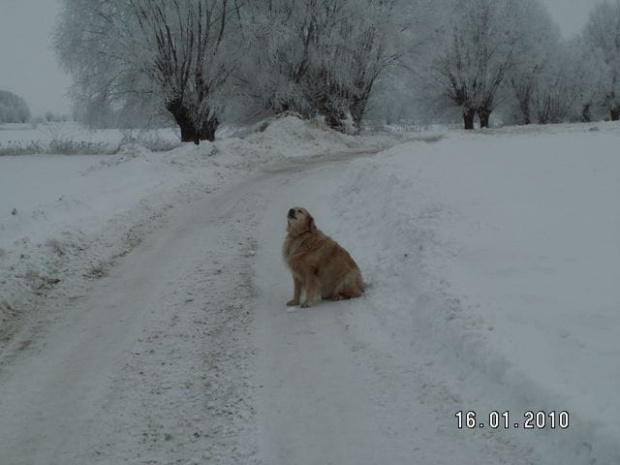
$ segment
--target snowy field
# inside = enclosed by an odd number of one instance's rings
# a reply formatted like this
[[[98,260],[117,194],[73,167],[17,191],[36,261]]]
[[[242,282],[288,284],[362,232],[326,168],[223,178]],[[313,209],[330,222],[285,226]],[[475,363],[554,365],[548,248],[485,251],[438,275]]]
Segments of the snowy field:
[[[0,157],[0,303],[3,343],[0,347],[0,454],[14,464],[103,463],[410,464],[613,465],[619,463],[620,309],[620,159],[615,154],[620,141],[620,126],[610,123],[498,129],[468,134],[460,131],[354,137],[338,135],[315,124],[287,118],[243,139],[232,138],[155,154],[134,143],[109,156],[49,156]],[[359,264],[369,287],[364,298],[305,309],[286,309],[293,285],[280,257],[287,208],[298,204],[309,208],[321,229],[346,247]],[[526,411],[569,412],[569,428],[523,430]],[[475,411],[484,428],[457,429],[457,411]],[[510,412],[510,428],[490,429],[489,412]]]
[[[136,130],[129,129],[125,130],[110,129],[102,130],[90,130],[85,128],[77,123],[69,122],[53,122],[36,124],[0,124],[0,156],[11,155],[40,154],[89,155],[117,153],[124,144],[138,143],[154,151],[165,151],[180,146],[180,139],[176,131],[170,128],[166,129]]]
[[[112,144],[119,143],[123,135],[123,131],[114,129],[110,130],[87,130],[77,123],[69,122],[54,122],[52,123],[42,123],[36,124],[26,123],[0,124],[0,144],[6,146],[10,144],[26,144],[34,142],[38,142],[47,143],[55,137],[63,137],[70,138],[81,141],[109,143]]]

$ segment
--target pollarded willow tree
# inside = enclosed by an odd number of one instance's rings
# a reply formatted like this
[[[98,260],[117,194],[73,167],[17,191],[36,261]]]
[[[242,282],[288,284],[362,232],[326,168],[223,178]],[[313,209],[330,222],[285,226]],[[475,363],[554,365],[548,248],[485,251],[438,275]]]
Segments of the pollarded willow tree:
[[[597,5],[592,11],[588,22],[583,33],[584,39],[591,49],[599,59],[602,81],[601,100],[609,112],[611,120],[615,121],[620,120],[620,0],[616,0],[612,2],[605,1]]]
[[[579,103],[577,98],[579,82],[575,78],[573,71],[575,70],[575,62],[572,55],[574,52],[567,43],[561,43],[549,54],[548,59],[541,71],[537,76],[537,80],[531,96],[530,105],[535,121],[539,124],[552,124],[565,122]]]
[[[584,122],[589,122],[599,115],[600,104],[599,99],[600,90],[604,88],[606,79],[605,74],[607,70],[599,50],[592,50],[581,35],[575,37],[568,41],[567,46],[571,52],[569,68],[567,74],[572,84],[574,91],[571,99],[575,105],[576,120]]]
[[[238,64],[245,42],[242,27],[242,5],[240,0],[64,0],[64,7],[55,38],[55,46],[62,63],[74,78],[76,103],[93,111],[111,107],[122,108],[135,102],[149,102],[157,108],[167,111],[179,127],[183,141],[214,140],[225,98],[225,91]]]
[[[554,23],[547,9],[537,0],[522,0],[520,7],[520,15],[516,18],[512,18],[513,22],[517,23],[520,31],[519,39],[515,44],[512,55],[512,64],[508,74],[508,78],[513,96],[517,104],[520,122],[527,125],[533,121],[535,111],[532,107],[532,100],[537,92],[539,86],[545,78],[547,67],[561,48],[560,44],[562,40],[558,26]]]
[[[448,28],[443,48],[433,66],[432,85],[443,98],[462,110],[465,129],[473,129],[475,116],[478,115],[481,127],[488,127],[490,116],[495,107],[498,94],[514,62],[515,56],[527,31],[523,27],[524,3],[519,0],[454,0],[451,24]]]
[[[570,121],[591,121],[596,107],[596,97],[601,88],[601,77],[602,71],[599,67],[599,60],[595,54],[585,46],[581,37],[575,37],[570,40],[557,43],[550,49],[543,67],[537,75],[535,84],[530,101],[530,107],[534,120],[539,124],[560,123]]]
[[[273,113],[292,110],[307,116],[322,114],[330,126],[340,129],[346,116],[350,114],[356,126],[360,125],[375,83],[380,74],[394,61],[397,55],[393,47],[394,23],[396,0],[271,0],[253,2],[254,15],[259,25],[255,39],[254,60],[249,62],[246,80],[250,93],[262,107]]]

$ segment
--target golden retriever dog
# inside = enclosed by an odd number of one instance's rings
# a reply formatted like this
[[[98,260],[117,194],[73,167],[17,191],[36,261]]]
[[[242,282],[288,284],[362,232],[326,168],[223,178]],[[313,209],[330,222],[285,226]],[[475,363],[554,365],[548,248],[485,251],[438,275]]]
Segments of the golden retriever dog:
[[[306,209],[301,207],[294,207],[288,211],[287,220],[287,235],[283,247],[283,257],[293,276],[294,284],[294,294],[293,299],[287,302],[287,306],[293,306],[310,307],[322,298],[336,300],[348,299],[358,297],[363,294],[363,282],[361,273],[357,265],[346,250],[316,227],[314,219]],[[304,293],[304,300],[301,304],[302,293]]]

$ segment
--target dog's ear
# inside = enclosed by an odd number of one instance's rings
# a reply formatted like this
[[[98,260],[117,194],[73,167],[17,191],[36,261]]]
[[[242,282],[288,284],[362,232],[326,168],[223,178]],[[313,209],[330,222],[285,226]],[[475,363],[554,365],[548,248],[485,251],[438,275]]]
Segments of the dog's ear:
[[[315,232],[317,229],[314,220],[312,216],[309,216],[308,225],[310,233],[311,232]]]

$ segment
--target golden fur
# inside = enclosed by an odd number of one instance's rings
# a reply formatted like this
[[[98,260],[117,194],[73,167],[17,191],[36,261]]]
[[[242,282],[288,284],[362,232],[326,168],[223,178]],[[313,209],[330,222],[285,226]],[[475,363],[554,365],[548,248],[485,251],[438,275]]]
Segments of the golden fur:
[[[301,207],[293,207],[288,213],[287,235],[283,247],[283,257],[293,276],[294,282],[294,297],[286,305],[295,306],[309,307],[322,298],[335,300],[348,299],[361,296],[363,292],[363,282],[361,273],[357,265],[346,250],[316,227],[314,220],[307,210]],[[305,300],[301,303],[302,292]]]

